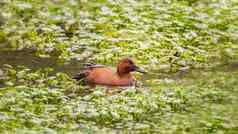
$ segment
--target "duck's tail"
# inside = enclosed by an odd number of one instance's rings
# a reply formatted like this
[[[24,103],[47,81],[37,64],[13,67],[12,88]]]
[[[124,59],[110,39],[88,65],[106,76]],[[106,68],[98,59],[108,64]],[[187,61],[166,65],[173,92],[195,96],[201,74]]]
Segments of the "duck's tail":
[[[74,80],[82,82],[82,84],[86,84],[86,80],[85,79],[89,74],[88,70],[84,70],[79,73],[73,76],[72,79],[76,79]]]

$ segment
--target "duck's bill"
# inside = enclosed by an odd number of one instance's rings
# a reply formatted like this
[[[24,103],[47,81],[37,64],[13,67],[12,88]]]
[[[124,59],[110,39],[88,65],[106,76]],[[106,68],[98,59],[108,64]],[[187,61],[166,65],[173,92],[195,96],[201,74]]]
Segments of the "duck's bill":
[[[147,73],[145,70],[137,66],[136,65],[134,71],[142,73]]]

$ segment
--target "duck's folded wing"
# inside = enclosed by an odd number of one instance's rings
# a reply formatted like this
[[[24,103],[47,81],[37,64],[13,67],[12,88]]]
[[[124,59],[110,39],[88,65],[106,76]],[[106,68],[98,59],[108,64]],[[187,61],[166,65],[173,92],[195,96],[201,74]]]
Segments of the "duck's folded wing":
[[[82,71],[75,75],[73,75],[72,79],[78,80],[76,81],[82,80],[88,76],[89,74],[89,70],[82,70]]]
[[[89,69],[96,68],[107,67],[104,65],[96,64],[89,62],[88,62],[83,65],[85,65],[85,69]]]
[[[74,79],[78,81],[83,79],[87,77],[92,69],[97,68],[107,67],[104,65],[95,64],[89,63],[85,63],[86,67],[81,71],[77,74],[75,75],[73,75],[72,79]]]
[[[91,62],[86,62],[85,64],[84,62],[84,67],[85,65],[84,69],[77,74],[75,75],[73,75],[72,79],[74,79],[78,81],[81,81],[86,84],[87,83],[85,78],[87,78],[90,73],[90,71],[96,68],[101,68],[106,67],[108,66],[93,63]]]

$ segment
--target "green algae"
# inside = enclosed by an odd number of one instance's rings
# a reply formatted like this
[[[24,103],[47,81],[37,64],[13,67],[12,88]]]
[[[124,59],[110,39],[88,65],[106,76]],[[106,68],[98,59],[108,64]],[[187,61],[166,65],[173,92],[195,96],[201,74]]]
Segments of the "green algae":
[[[0,27],[0,133],[160,133],[164,134],[185,133],[237,133],[238,129],[237,107],[238,95],[237,48],[238,37],[237,31],[238,21],[237,16],[238,2],[234,0],[147,0],[136,1],[132,0],[78,0],[35,1],[31,0],[1,0]],[[82,64],[87,61],[104,64],[114,65],[121,57],[131,57],[139,65],[147,69],[151,73],[145,76],[135,75],[140,83],[140,87],[126,89],[119,93],[112,96],[105,96],[105,87],[98,87],[89,94],[84,94],[85,89],[70,78],[72,74],[76,72],[82,68]],[[63,62],[69,63],[68,67],[58,65]],[[26,50],[31,50],[29,55]]]

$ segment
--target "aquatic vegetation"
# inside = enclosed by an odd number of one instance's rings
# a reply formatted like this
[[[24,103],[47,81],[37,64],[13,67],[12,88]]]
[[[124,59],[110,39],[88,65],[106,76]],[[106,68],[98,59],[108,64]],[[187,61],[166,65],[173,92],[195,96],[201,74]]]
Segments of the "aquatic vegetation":
[[[238,49],[237,45],[238,39],[238,0],[142,0],[138,1],[132,0],[28,0],[0,0],[0,27],[0,133],[140,133],[160,133],[164,134],[185,133],[238,133],[238,127],[238,74],[237,67]],[[114,65],[123,57],[131,57],[135,63],[147,69],[151,73],[141,78],[135,74],[141,83],[139,87],[126,89],[112,96],[105,96],[105,87],[97,87],[93,92],[86,94],[86,89],[70,78],[72,73],[77,70],[71,72],[65,68],[59,68],[55,61],[79,62],[73,66],[82,67],[81,63],[85,61]],[[3,58],[12,55],[18,57],[22,54],[28,54],[26,50],[30,50],[31,58],[27,55],[21,60],[24,66],[19,66],[19,61],[15,63]],[[12,50],[15,53],[6,53]],[[14,51],[23,50],[21,53]],[[37,57],[43,57],[40,61]]]

